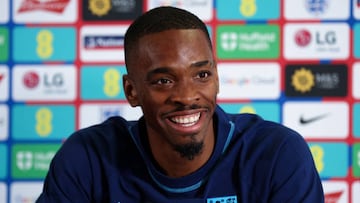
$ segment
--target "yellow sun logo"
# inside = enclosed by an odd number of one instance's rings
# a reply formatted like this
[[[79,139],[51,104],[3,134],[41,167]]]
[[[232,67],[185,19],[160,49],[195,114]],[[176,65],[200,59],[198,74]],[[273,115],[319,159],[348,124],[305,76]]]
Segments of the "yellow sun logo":
[[[110,0],[90,0],[89,5],[89,9],[93,14],[98,16],[100,17],[107,14],[111,8],[111,4]]]
[[[311,89],[314,85],[314,77],[313,73],[309,70],[303,67],[300,69],[295,71],[294,75],[292,77],[292,85],[294,86],[295,90],[299,91],[303,93],[310,91]]]
[[[255,109],[251,106],[250,105],[246,105],[244,106],[240,109],[239,113],[245,113],[256,114],[256,113]]]

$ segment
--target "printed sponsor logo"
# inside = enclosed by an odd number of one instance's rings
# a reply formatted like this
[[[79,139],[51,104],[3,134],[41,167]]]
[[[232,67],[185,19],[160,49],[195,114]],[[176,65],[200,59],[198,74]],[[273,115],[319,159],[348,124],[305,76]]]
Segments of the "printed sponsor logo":
[[[355,181],[352,185],[352,201],[353,203],[360,202],[360,193],[357,191],[360,191],[360,180]]]
[[[339,202],[339,200],[341,196],[343,193],[343,191],[338,191],[340,192],[336,192],[325,194],[324,199],[325,197],[325,202],[328,203],[335,203]]]
[[[355,36],[360,36],[360,23],[356,23],[355,25],[354,23],[353,32],[354,34],[353,35],[354,53],[354,57],[360,59],[360,38]]]
[[[303,47],[305,47],[309,45],[312,39],[310,38],[312,38],[311,34],[308,30],[302,29],[295,33],[295,42],[298,46]]]
[[[283,39],[284,49],[284,54],[285,58],[290,59],[345,59],[349,57],[349,49],[350,43],[349,38],[350,34],[349,25],[345,23],[310,23],[306,24],[300,23],[295,24],[285,24],[284,29],[284,35]]]
[[[305,8],[311,13],[316,14],[314,15],[319,15],[325,13],[329,6],[329,1],[327,0],[307,0],[305,4]]]
[[[37,199],[41,193],[43,187],[43,183],[41,182],[13,182],[10,187],[10,202],[19,203],[25,203],[36,202]]]
[[[360,19],[360,0],[353,0],[353,14],[356,19]]]
[[[352,148],[352,163],[353,173],[354,177],[360,177],[360,143],[355,143]]]
[[[14,52],[14,60],[21,62],[38,62],[55,61],[55,62],[62,61],[74,61],[76,53],[76,44],[75,40],[76,36],[76,32],[74,28],[70,27],[15,27],[13,31],[14,39],[13,44]]]
[[[12,169],[11,173],[13,178],[21,178],[25,179],[40,178],[45,178],[49,168],[50,163],[56,152],[60,148],[61,144],[16,144],[12,146],[11,161]]]
[[[353,120],[352,118],[353,126],[353,135],[358,138],[360,138],[360,124],[359,126],[360,120],[360,103],[354,103],[353,110]]]
[[[120,49],[120,50],[124,48],[124,37],[122,36],[85,36],[84,39],[84,48],[88,50],[103,49]]]
[[[294,96],[307,97],[318,96],[339,97],[343,97],[347,96],[347,80],[348,82],[347,65],[335,65],[331,64],[325,65],[311,65],[301,64],[299,65],[287,65],[285,71],[285,96]]]
[[[0,77],[0,83],[2,81],[5,76],[3,75],[5,74],[1,74]]]
[[[349,158],[348,147],[346,143],[338,143],[340,142],[332,143],[327,143],[309,142],[309,146],[313,157],[316,168],[321,178],[338,177],[346,177],[348,169],[348,162]]]
[[[349,18],[350,14],[350,1],[343,2],[339,1],[321,0],[302,0],[300,1],[284,1],[284,15],[287,20],[345,20]]]
[[[8,67],[4,65],[0,65],[0,101],[4,101],[8,100],[9,96],[9,71]]]
[[[38,73],[34,71],[28,71],[30,72],[26,72],[23,76],[23,82],[26,87],[30,89],[32,89],[38,86],[39,84],[39,79],[40,81]]]
[[[280,108],[278,103],[274,102],[253,102],[249,103],[221,103],[219,104],[224,110],[225,111],[229,113],[248,113],[260,115],[262,118],[276,122],[280,122]]]
[[[84,1],[82,5],[83,17],[84,20],[93,21],[122,20],[134,20],[138,16],[142,14],[143,5],[143,1],[129,0],[90,0],[88,1]]]
[[[81,98],[85,100],[111,100],[118,99],[125,100],[126,98],[123,90],[122,83],[122,75],[126,74],[126,70],[125,66],[118,66],[110,67],[96,66],[94,67],[90,66],[86,66],[81,68],[81,82],[80,86],[81,90]]]
[[[13,99],[17,101],[71,101],[75,99],[76,83],[76,73],[74,65],[16,65],[13,69],[13,78],[12,83],[13,89],[17,90],[13,92]]]
[[[211,198],[207,198],[207,203],[220,203],[224,202],[229,203],[237,203],[237,196],[234,195],[234,196],[217,197]]]
[[[349,105],[345,102],[285,102],[283,108],[283,124],[297,131],[301,134],[306,138],[340,138],[342,139],[347,137],[349,133]]]
[[[90,0],[88,3],[90,4],[84,9],[82,9],[86,12],[89,9],[87,9],[88,7],[91,12],[91,13],[98,16],[102,16],[107,15],[112,7],[111,1],[109,0],[104,0],[100,1]]]
[[[39,105],[23,105],[18,104],[13,105],[12,112],[12,123],[11,127],[13,139],[18,140],[63,140],[67,138],[75,129],[75,110],[74,106],[66,105],[49,105],[45,106]]]
[[[80,35],[80,57],[82,61],[91,62],[124,62],[123,38],[127,28],[127,26],[85,26],[81,28]]]
[[[0,179],[6,179],[7,176],[8,156],[7,146],[4,144],[0,144]],[[0,195],[1,198],[1,193]],[[1,188],[0,191],[1,192]]]
[[[0,202],[5,202],[3,203],[7,202],[7,187],[5,183],[4,182],[0,182]]]
[[[220,91],[218,95],[218,99],[277,99],[280,95],[280,68],[279,64],[275,63],[222,63],[218,64],[218,68],[220,85]]]
[[[74,0],[17,0],[13,0],[13,17],[15,22],[20,23],[71,23],[77,21],[77,12],[73,12],[78,10],[78,1]]]
[[[25,12],[29,12],[39,10],[47,11],[52,12],[59,14],[63,13],[63,12],[67,6],[69,4],[70,0],[54,0],[50,1],[30,0],[22,0],[22,2],[20,5],[20,6],[17,11],[19,13]]]
[[[325,118],[329,115],[327,114],[321,114],[323,115],[318,115],[313,117],[305,118],[302,116],[300,118],[300,123],[303,125],[309,124]]]
[[[218,1],[216,6],[218,19],[223,20],[269,20],[278,19],[280,14],[280,1],[278,0],[269,1],[263,0],[256,0],[258,1],[252,0],[243,1],[233,0],[228,0],[226,1]]]
[[[4,104],[0,104],[0,141],[3,141],[8,139],[9,133],[8,129],[9,127],[9,111],[8,106]]]
[[[346,182],[344,181],[323,181],[323,187],[324,191],[325,203],[348,203],[349,201],[349,188]]]
[[[206,21],[211,21],[213,17],[213,1],[211,0],[148,0],[148,6],[147,10],[160,6],[173,6],[177,7],[182,8],[191,12],[198,16],[201,20]]]
[[[140,108],[138,107],[135,108],[126,103],[122,104],[103,104],[100,103],[96,104],[84,104],[80,106],[80,118],[79,122],[80,128],[84,128],[92,125],[100,123],[113,116],[120,116],[126,119],[127,120],[137,120],[142,116],[142,112]]]
[[[4,0],[0,1],[0,23],[4,23],[4,24],[8,22],[9,18],[9,0]]]
[[[9,54],[9,34],[7,28],[3,27],[0,27],[0,62],[4,62],[8,60]]]
[[[222,25],[217,27],[217,41],[216,45],[217,53],[218,57],[222,59],[258,59],[258,58],[262,59],[277,58],[279,55],[279,27],[276,25]]]

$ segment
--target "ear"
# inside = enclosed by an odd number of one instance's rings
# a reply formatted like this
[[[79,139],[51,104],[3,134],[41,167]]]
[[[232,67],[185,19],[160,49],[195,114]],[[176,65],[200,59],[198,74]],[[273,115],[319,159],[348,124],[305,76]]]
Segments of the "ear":
[[[123,75],[123,86],[125,95],[129,104],[133,107],[139,106],[139,103],[136,90],[133,82],[129,77],[128,75]]]

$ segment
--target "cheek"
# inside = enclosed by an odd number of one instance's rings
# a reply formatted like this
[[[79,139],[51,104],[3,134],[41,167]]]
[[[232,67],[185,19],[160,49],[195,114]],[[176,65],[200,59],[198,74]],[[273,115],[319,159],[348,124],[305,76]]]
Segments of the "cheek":
[[[209,99],[213,99],[215,97],[216,99],[216,97],[219,92],[219,87],[217,83],[215,83],[211,86],[209,86],[205,88],[203,88],[201,92],[202,92],[203,96]]]
[[[143,98],[141,107],[145,118],[150,125],[157,125],[158,117],[159,116],[161,115],[161,109],[164,105],[159,101],[155,99],[147,98]]]
[[[160,94],[155,92],[150,92],[152,91],[145,90],[141,95],[139,98],[140,102],[140,106],[141,106],[144,112],[151,114],[155,114],[157,109],[158,109],[166,103],[166,97],[164,94]]]

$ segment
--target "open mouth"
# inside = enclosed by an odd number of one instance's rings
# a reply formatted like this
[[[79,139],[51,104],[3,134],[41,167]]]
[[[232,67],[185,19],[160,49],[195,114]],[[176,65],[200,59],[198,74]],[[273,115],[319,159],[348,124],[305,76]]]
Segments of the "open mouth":
[[[199,121],[201,113],[199,111],[198,113],[192,114],[191,115],[179,116],[171,117],[170,119],[173,123],[181,125],[185,127],[193,126],[194,125]]]

